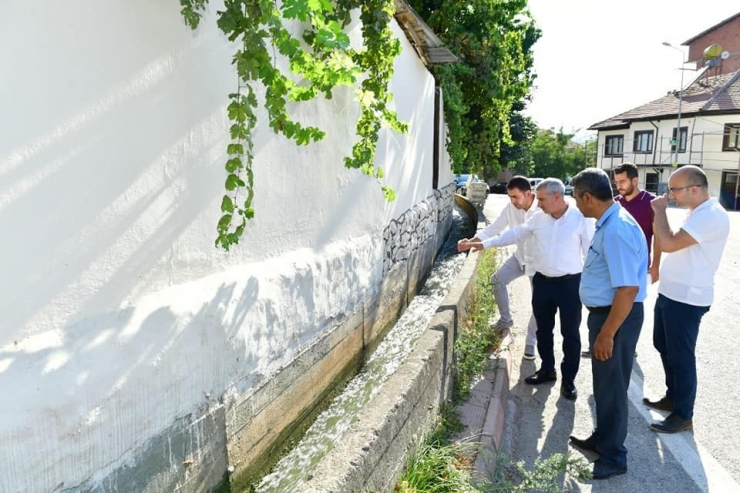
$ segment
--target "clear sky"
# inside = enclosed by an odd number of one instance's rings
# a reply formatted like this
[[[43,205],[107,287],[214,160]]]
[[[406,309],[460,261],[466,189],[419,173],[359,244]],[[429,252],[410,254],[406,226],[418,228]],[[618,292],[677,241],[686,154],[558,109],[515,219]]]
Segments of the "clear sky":
[[[660,97],[679,86],[682,73],[678,70],[688,51],[681,43],[740,11],[740,0],[529,0],[529,8],[543,34],[534,47],[534,66],[537,77],[532,100],[526,112],[542,128],[562,128],[567,132],[578,131],[581,138],[590,125]],[[684,54],[661,44],[665,41],[681,48]],[[695,73],[685,72],[684,84],[688,82]]]

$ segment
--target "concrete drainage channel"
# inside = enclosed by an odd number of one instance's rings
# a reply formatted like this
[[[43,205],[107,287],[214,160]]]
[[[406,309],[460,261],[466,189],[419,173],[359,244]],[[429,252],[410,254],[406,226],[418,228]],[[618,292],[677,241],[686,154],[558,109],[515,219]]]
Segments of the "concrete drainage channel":
[[[357,420],[316,468],[311,479],[302,491],[336,493],[373,491],[378,492],[392,491],[395,483],[403,468],[407,454],[433,426],[437,418],[440,406],[451,394],[453,370],[453,347],[458,328],[466,318],[468,301],[473,294],[475,270],[478,259],[477,254],[471,254],[466,260],[454,284],[406,360],[386,382],[372,402],[359,416]]]
[[[451,395],[453,379],[453,348],[459,328],[467,316],[467,307],[474,292],[478,254],[472,252],[465,260],[450,289],[416,342],[408,357],[376,391],[369,403],[360,410],[347,430],[333,440],[332,447],[315,466],[306,481],[287,490],[283,488],[257,488],[257,491],[291,491],[332,493],[392,491],[396,481],[402,471],[408,454],[434,426],[440,407]],[[483,381],[494,384],[493,391],[481,384],[477,386],[484,395],[469,401],[473,407],[461,408],[462,419],[481,447],[476,463],[477,468],[484,467],[483,463],[492,451],[498,450],[501,442],[507,393],[510,356],[504,351],[507,356],[492,361]]]

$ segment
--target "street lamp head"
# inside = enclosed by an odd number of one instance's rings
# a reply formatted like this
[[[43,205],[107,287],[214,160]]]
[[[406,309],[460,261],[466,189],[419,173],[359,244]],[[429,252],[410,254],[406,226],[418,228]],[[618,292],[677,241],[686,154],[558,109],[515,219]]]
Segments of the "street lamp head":
[[[669,47],[675,50],[680,52],[683,56],[684,51],[680,48],[666,41],[665,41],[661,44],[667,47]]]

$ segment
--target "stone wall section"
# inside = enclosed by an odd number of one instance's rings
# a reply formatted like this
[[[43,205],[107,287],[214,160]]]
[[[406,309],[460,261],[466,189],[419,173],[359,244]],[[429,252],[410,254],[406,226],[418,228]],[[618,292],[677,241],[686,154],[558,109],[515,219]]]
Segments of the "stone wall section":
[[[435,190],[431,196],[417,204],[389,223],[383,232],[384,251],[383,268],[384,276],[398,264],[408,261],[414,253],[442,228],[446,233],[445,222],[451,218],[453,203],[454,183],[442,189]]]

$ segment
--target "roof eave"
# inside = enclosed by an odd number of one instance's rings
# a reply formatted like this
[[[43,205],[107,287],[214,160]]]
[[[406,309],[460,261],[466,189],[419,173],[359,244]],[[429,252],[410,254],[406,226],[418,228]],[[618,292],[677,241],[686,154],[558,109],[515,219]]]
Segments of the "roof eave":
[[[628,122],[618,124],[610,125],[603,125],[595,124],[587,128],[587,130],[604,131],[611,130],[615,130],[626,129],[630,127],[630,123]]]
[[[394,17],[419,56],[426,66],[430,66],[457,62],[458,58],[450,51],[416,12],[411,7],[406,0],[395,0],[396,12]]]

